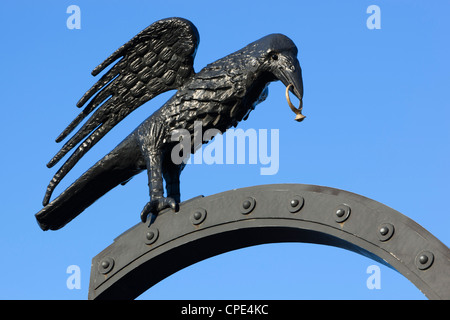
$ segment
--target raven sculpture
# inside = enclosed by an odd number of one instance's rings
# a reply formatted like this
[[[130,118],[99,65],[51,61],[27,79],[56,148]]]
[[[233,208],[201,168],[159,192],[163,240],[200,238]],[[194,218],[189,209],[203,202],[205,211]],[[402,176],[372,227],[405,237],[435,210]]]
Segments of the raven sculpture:
[[[297,57],[297,47],[289,38],[281,34],[271,34],[207,66],[195,74],[193,63],[199,41],[198,31],[190,21],[180,18],[170,18],[155,22],[134,37],[93,70],[92,75],[96,76],[112,63],[117,61],[84,95],[76,105],[85,108],[57,138],[57,142],[64,140],[89,114],[94,112],[81,127],[64,145],[47,166],[52,167],[70,151],[77,147],[73,153],[57,172],[49,183],[43,202],[44,207],[35,215],[40,226],[44,230],[61,228],[111,189],[127,181],[145,169],[148,174],[150,200],[141,212],[141,220],[145,221],[150,213],[157,215],[164,208],[177,209],[180,198],[179,178],[185,163],[175,164],[171,159],[171,150],[177,142],[171,140],[171,132],[177,129],[185,129],[194,135],[194,121],[202,121],[203,129],[215,128],[223,132],[248,116],[255,106],[267,97],[267,87],[270,82],[281,80],[293,94],[302,102],[303,90],[301,70]],[[51,194],[57,185],[82,156],[112,128],[134,110],[157,95],[176,88],[176,93],[160,108],[140,125],[114,149],[94,165],[50,203]],[[300,109],[295,110],[298,122],[303,119]],[[164,197],[163,178],[166,182],[167,197]],[[194,152],[199,146],[192,143],[190,152]]]

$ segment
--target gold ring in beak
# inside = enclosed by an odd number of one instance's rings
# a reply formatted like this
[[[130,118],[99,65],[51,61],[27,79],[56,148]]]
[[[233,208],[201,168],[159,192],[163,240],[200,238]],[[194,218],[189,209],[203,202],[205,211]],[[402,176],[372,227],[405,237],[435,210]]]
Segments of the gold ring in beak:
[[[302,112],[303,105],[302,98],[300,98],[300,105],[298,109],[293,105],[290,99],[289,92],[290,87],[293,87],[293,84],[289,84],[286,88],[286,92],[285,93],[287,101],[288,104],[291,109],[296,115],[295,120],[299,122],[300,122],[306,118],[306,116],[302,115],[301,110]]]

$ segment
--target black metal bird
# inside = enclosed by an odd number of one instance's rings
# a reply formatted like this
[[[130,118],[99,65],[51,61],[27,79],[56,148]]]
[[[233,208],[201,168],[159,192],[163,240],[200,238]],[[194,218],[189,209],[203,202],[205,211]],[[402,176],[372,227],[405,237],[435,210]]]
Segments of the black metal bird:
[[[177,164],[172,161],[170,155],[175,143],[169,136],[175,129],[186,129],[193,135],[195,121],[202,121],[203,129],[215,128],[223,132],[248,116],[255,106],[266,98],[268,83],[279,80],[301,100],[303,95],[301,70],[297,57],[297,47],[289,38],[281,34],[271,34],[207,66],[198,73],[194,73],[193,62],[199,42],[198,30],[190,21],[180,18],[170,18],[158,21],[149,26],[116,51],[91,72],[95,77],[112,63],[118,60],[84,95],[78,103],[78,107],[86,106],[83,110],[61,134],[55,141],[62,141],[93,111],[92,115],[64,145],[47,166],[52,167],[72,149],[79,146],[57,172],[49,184],[43,202],[44,207],[35,215],[40,226],[44,230],[61,228],[111,189],[127,181],[145,169],[148,174],[150,200],[142,210],[141,218],[144,222],[150,213],[156,214],[163,209],[169,207],[176,210],[180,199],[179,177],[185,163]],[[60,181],[86,152],[94,145],[112,128],[134,110],[157,95],[172,89],[178,90],[167,102],[140,125],[112,151],[94,165],[50,203],[51,194]],[[164,197],[163,178],[166,182],[167,197]],[[200,146],[192,144],[190,152],[194,152]]]

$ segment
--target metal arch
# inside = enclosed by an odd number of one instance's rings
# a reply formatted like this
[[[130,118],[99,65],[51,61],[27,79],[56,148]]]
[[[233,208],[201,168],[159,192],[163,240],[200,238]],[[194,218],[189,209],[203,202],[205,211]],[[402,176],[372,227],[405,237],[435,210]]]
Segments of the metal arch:
[[[450,249],[422,227],[404,215],[380,203],[356,194],[332,188],[297,184],[277,184],[251,187],[233,190],[206,197],[198,197],[182,203],[177,213],[167,210],[161,213],[150,227],[146,224],[140,223],[116,238],[112,244],[93,258],[88,299],[134,299],[164,278],[194,263],[221,253],[258,244],[281,242],[304,242],[336,246],[364,255],[395,269],[408,279],[430,299],[450,299]]]

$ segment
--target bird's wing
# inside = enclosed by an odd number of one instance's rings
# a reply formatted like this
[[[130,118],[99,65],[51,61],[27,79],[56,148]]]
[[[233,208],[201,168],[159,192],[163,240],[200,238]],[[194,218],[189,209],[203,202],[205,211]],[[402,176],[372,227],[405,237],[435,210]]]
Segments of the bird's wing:
[[[193,62],[199,42],[199,37],[197,29],[190,21],[179,18],[171,18],[157,21],[142,31],[116,51],[92,71],[93,76],[97,75],[114,62],[118,60],[83,96],[77,104],[80,108],[84,106],[83,110],[55,140],[61,142],[92,112],[91,116],[50,161],[47,166],[52,167],[77,145],[83,141],[57,173],[49,186],[57,184],[88,150],[104,136],[111,129],[135,109],[159,94],[169,90],[178,88],[194,73]],[[50,190],[44,200],[44,205],[48,203]]]

